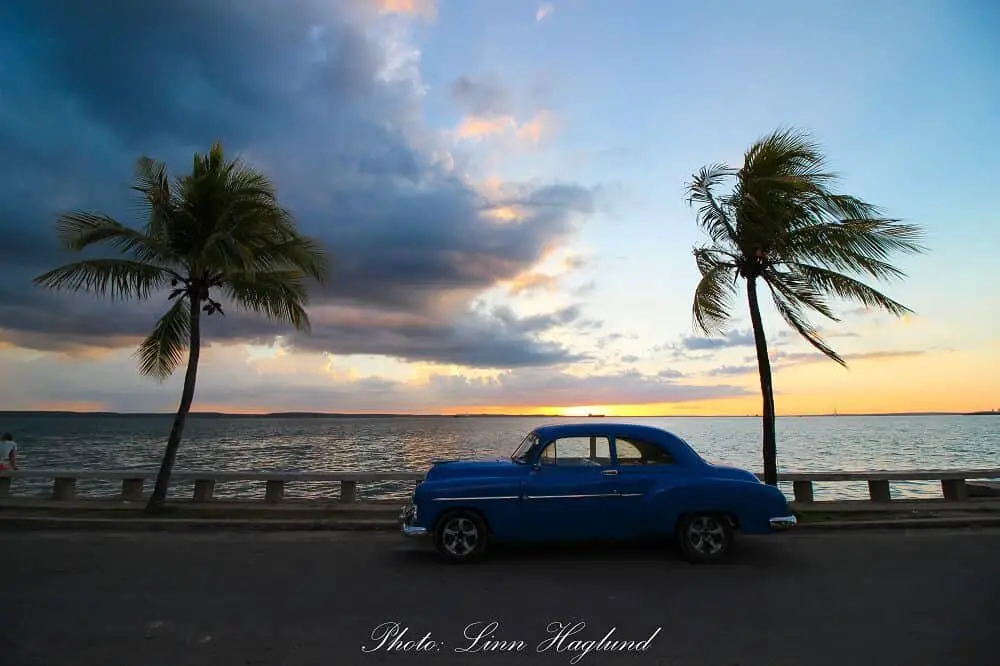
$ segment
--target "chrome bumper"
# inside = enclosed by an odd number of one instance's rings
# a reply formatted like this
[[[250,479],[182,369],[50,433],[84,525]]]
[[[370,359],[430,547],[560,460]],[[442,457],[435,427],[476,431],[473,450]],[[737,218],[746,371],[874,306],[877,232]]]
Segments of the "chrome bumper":
[[[428,534],[427,528],[417,526],[412,524],[415,512],[413,505],[404,505],[401,509],[399,517],[401,533],[405,536],[410,537],[422,537]]]
[[[787,530],[797,526],[797,518],[793,515],[789,515],[787,516],[783,516],[771,518],[769,522],[771,529],[776,530]]]

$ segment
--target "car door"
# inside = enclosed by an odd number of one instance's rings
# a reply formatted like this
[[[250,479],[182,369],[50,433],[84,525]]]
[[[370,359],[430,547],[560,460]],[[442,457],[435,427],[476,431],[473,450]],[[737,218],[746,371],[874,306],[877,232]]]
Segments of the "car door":
[[[636,538],[646,536],[659,527],[656,522],[658,517],[650,512],[656,510],[649,502],[650,493],[675,485],[678,481],[679,469],[669,451],[658,444],[631,437],[614,437],[614,456],[619,472],[618,478],[620,530],[624,538]]]
[[[534,539],[561,539],[566,540],[611,538],[617,536],[618,498],[617,469],[612,460],[610,437],[561,437],[546,444],[524,484],[522,502],[522,516],[527,538]]]

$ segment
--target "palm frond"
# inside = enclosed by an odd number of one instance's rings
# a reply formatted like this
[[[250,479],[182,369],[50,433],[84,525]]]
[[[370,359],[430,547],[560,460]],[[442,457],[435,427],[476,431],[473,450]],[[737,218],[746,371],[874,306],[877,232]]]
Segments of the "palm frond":
[[[720,253],[710,248],[699,248],[694,251],[696,263],[702,276],[696,288],[692,305],[692,316],[698,329],[704,333],[710,335],[721,331],[731,315],[731,310],[735,293],[735,264],[721,259]]]
[[[785,322],[797,332],[816,349],[842,366],[846,367],[846,362],[838,353],[828,346],[819,333],[806,317],[797,303],[784,295],[776,282],[765,281],[771,292],[773,303]]]
[[[725,201],[719,201],[713,190],[726,178],[736,174],[735,170],[722,164],[713,164],[702,168],[693,177],[687,187],[688,203],[700,205],[697,215],[698,222],[716,244],[723,244],[735,248],[738,242],[735,224],[732,218],[732,211],[728,210]]]
[[[136,261],[123,259],[96,259],[71,263],[47,272],[33,279],[34,284],[53,289],[73,292],[88,291],[102,296],[109,295],[112,300],[147,299],[153,291],[164,286],[171,277],[168,271],[160,267]]]
[[[312,238],[295,234],[289,235],[275,243],[257,248],[253,262],[254,269],[260,271],[283,270],[294,270],[300,272],[321,284],[325,283],[330,269],[330,258],[318,241]]]
[[[190,344],[191,325],[190,302],[186,296],[176,299],[173,305],[160,319],[154,329],[140,345],[135,353],[138,363],[140,373],[144,376],[150,376],[162,381],[169,377],[184,360],[184,353]]]
[[[866,274],[877,279],[890,279],[904,277],[904,273],[886,261],[893,253],[915,254],[927,250],[920,242],[922,231],[916,225],[903,224],[896,220],[881,218],[869,218],[827,222],[802,226],[790,232],[786,240],[787,254],[793,261],[797,260],[817,263],[834,270],[847,270]]]
[[[805,180],[825,180],[834,176],[824,172],[825,160],[821,148],[807,132],[793,128],[780,128],[758,139],[745,153],[743,166],[739,171],[740,179],[753,182],[763,179],[771,179],[773,184],[785,178],[790,185]]]
[[[825,299],[825,292],[813,281],[796,270],[790,270],[780,271],[770,267],[762,273],[761,277],[772,287],[781,293],[786,300],[797,305],[805,306],[831,320],[840,321]]]
[[[301,272],[286,270],[224,276],[223,291],[239,308],[263,315],[271,320],[290,324],[298,330],[306,331],[310,330],[310,321],[304,307],[308,299]]]
[[[109,245],[119,252],[130,256],[141,262],[164,263],[170,259],[168,250],[154,238],[138,230],[128,227],[105,215],[81,211],[76,211],[58,215],[55,227],[57,236],[65,249],[74,252],[80,252],[91,246],[102,243]]]
[[[135,179],[136,183],[131,189],[141,194],[141,210],[146,218],[148,235],[162,241],[168,237],[167,233],[171,218],[177,203],[174,198],[166,168],[164,163],[145,156],[138,159],[135,166]]]
[[[815,291],[831,293],[842,299],[855,301],[869,308],[883,310],[897,316],[912,313],[911,309],[886,296],[870,286],[843,274],[820,267],[799,263],[790,266],[814,287]]]

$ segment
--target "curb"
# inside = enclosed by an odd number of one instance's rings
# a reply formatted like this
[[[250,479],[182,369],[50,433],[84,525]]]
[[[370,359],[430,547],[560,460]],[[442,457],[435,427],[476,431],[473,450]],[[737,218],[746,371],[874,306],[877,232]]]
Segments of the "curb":
[[[220,531],[387,531],[400,529],[397,519],[305,519],[291,520],[269,519],[190,519],[183,518],[125,519],[11,516],[0,518],[0,531],[74,530],[83,531],[173,531],[177,532]],[[1000,516],[970,516],[946,518],[924,518],[858,521],[854,520],[801,523],[787,533],[825,531],[873,530],[983,527],[1000,526]]]
[[[179,532],[202,531],[381,531],[398,529],[398,520],[347,519],[281,520],[258,519],[254,520],[180,519],[104,519],[82,518],[16,517],[0,518],[0,531],[78,530],[83,531],[175,531]]]
[[[903,529],[986,527],[1000,526],[1000,516],[972,516],[968,517],[896,519],[898,520],[862,520],[830,521],[811,523],[807,522],[798,524],[791,532],[796,532],[802,530],[812,531],[833,530]]]

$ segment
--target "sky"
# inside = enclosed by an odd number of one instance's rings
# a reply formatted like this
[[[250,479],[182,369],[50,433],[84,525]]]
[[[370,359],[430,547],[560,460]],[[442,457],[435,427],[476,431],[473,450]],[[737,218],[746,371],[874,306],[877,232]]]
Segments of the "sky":
[[[9,0],[0,5],[0,381],[0,406],[9,410],[175,411],[184,371],[161,383],[138,375],[133,351],[169,305],[162,293],[143,303],[112,303],[88,294],[59,294],[31,285],[32,277],[75,258],[58,248],[53,225],[60,211],[91,209],[141,228],[129,187],[136,158],[152,155],[180,176],[214,142],[269,174],[303,232],[320,239],[334,263],[328,284],[310,291],[311,333],[301,334],[237,311],[207,321],[194,410],[237,412],[275,411],[657,415],[759,414],[760,388],[743,290],[725,336],[700,336],[692,325],[691,302],[698,275],[690,249],[706,240],[684,195],[684,185],[702,165],[718,162],[739,166],[750,143],[781,126],[805,129],[822,145],[842,189],[926,230],[927,254],[896,258],[907,279],[877,286],[915,312],[899,319],[836,302],[839,321],[813,320],[849,367],[824,359],[791,332],[769,304],[764,309],[779,414],[965,411],[1000,408],[1000,298],[995,287],[1000,230],[991,164],[1000,146],[1000,8],[985,0],[687,2],[622,0],[146,0]]]

